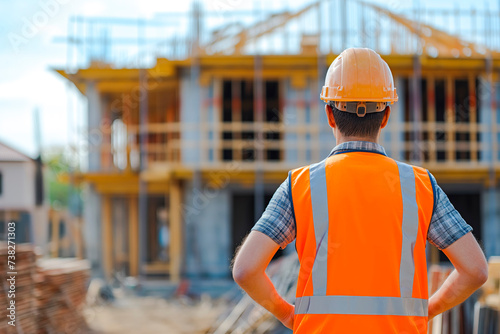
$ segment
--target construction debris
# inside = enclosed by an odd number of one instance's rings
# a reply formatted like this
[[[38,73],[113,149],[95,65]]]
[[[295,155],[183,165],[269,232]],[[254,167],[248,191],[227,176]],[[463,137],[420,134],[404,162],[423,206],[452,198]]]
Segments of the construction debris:
[[[253,334],[276,333],[281,332],[284,328],[272,315],[260,306],[255,303],[246,293],[235,305],[229,305],[225,312],[224,311],[218,320],[206,334],[224,334],[228,333],[239,334]],[[295,299],[296,283],[300,265],[296,253],[279,259],[271,263],[267,269],[267,273],[273,282],[279,294],[285,298],[289,303],[294,303]]]
[[[90,272],[90,266],[88,261],[70,258],[66,259],[36,259],[34,247],[28,244],[16,245],[15,252],[15,271],[12,270],[8,261],[8,252],[6,244],[2,243],[0,247],[0,277],[2,281],[0,297],[0,305],[10,305],[11,300],[15,301],[15,326],[8,325],[8,321],[0,321],[0,333],[13,334],[23,333],[28,334],[63,333],[89,333],[88,328],[82,313],[82,309],[85,298]],[[13,292],[9,282],[10,272],[16,272],[11,276],[15,277],[15,296],[8,297]],[[3,319],[9,319],[10,311],[4,306],[0,313]]]
[[[84,312],[88,323],[92,330],[99,333],[116,334],[156,333],[177,334],[205,334],[225,306],[223,302],[212,299],[204,294],[199,301],[184,297],[167,300],[163,298],[150,296],[144,297],[132,296],[115,290],[116,298],[112,303],[91,305],[87,305]]]

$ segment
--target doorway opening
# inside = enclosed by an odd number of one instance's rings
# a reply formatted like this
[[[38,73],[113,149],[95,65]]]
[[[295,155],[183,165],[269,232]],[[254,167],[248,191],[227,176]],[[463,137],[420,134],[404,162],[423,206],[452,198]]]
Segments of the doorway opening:
[[[249,233],[259,217],[255,217],[254,211],[255,199],[255,194],[241,194],[237,193],[232,195],[232,246],[231,253],[234,258],[236,250],[242,242],[244,237]],[[273,193],[266,193],[264,196],[265,208],[267,206],[272,197]],[[273,259],[280,257],[283,253],[283,250],[279,249]]]
[[[463,218],[473,229],[472,233],[482,247],[482,229],[481,223],[482,219],[481,212],[481,196],[479,192],[469,193],[455,192],[447,194],[451,202],[454,206],[459,212]],[[444,254],[444,253],[440,252],[440,262],[450,262]]]

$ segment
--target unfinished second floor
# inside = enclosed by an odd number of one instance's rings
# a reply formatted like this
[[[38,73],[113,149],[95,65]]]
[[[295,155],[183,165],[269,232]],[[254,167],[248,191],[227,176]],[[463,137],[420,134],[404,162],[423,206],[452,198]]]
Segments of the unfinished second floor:
[[[336,55],[318,56],[269,56],[208,56],[180,61],[158,59],[155,66],[147,69],[119,69],[92,67],[70,74],[61,71],[88,99],[87,155],[89,172],[149,172],[169,170],[217,170],[235,168],[250,171],[281,172],[324,159],[335,145],[335,139],[326,119],[324,103],[318,98],[327,68]],[[383,57],[392,69],[399,100],[392,107],[391,119],[379,139],[390,157],[426,166],[434,172],[449,175],[456,173],[471,179],[487,176],[500,169],[500,89],[498,77],[500,59],[448,59],[391,55]]]
[[[245,9],[228,6],[217,8],[195,0],[189,12],[156,13],[153,18],[115,18],[74,16],[68,22],[68,32],[58,40],[67,44],[67,62],[64,70],[57,71],[75,85],[88,101],[87,124],[83,134],[86,139],[84,151],[90,173],[140,175],[150,179],[173,172],[189,176],[195,171],[239,170],[251,174],[258,171],[281,178],[287,170],[321,160],[336,145],[319,96],[326,71],[335,57],[347,47],[370,47],[383,56],[392,70],[399,100],[392,108],[391,118],[380,139],[390,157],[426,166],[436,175],[466,182],[497,178],[499,169],[500,33],[500,14],[488,4],[450,8],[410,7],[389,3],[382,6],[360,1],[305,0],[296,4],[270,4],[264,8]]]

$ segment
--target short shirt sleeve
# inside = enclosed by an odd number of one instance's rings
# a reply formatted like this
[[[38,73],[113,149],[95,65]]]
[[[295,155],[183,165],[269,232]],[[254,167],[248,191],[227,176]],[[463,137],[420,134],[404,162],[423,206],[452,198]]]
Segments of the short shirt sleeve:
[[[258,231],[268,236],[274,241],[283,249],[296,238],[296,234],[295,221],[293,213],[292,203],[290,202],[289,191],[289,182],[287,178],[278,188],[271,199],[265,211],[261,217],[256,223],[252,229],[254,231]]]
[[[454,207],[445,193],[438,185],[434,177],[429,173],[434,190],[435,202],[434,210],[429,228],[427,237],[429,241],[441,250],[446,248],[472,230],[471,226],[467,224],[458,211]]]

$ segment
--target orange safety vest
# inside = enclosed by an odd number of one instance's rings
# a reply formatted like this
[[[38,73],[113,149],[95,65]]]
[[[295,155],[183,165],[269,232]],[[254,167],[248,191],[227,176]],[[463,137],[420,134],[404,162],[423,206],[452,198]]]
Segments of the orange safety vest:
[[[428,291],[425,246],[434,204],[433,187],[428,173],[425,169],[398,162],[381,154],[369,152],[348,152],[333,155],[319,163],[293,170],[289,173],[290,189],[296,223],[296,247],[300,263],[295,306],[294,333],[366,333],[397,334],[427,333],[428,311]]]

